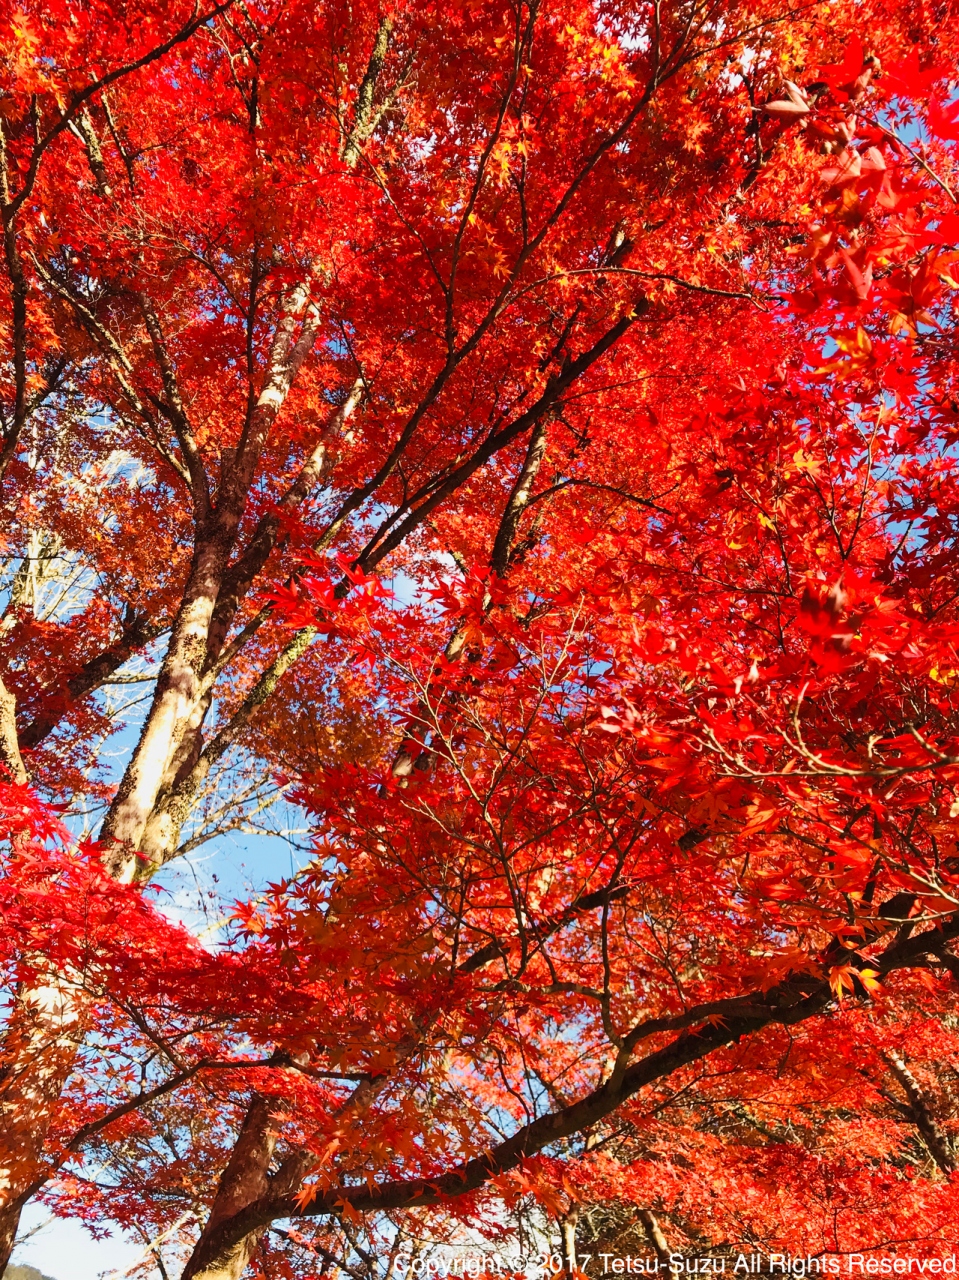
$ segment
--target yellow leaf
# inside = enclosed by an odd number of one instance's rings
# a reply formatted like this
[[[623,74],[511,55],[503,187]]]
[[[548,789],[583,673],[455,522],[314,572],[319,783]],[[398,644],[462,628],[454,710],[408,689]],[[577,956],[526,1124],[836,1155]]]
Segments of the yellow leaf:
[[[817,477],[822,468],[821,464],[807,455],[800,449],[793,454],[793,459],[799,471],[806,471],[814,477]]]
[[[865,968],[859,971],[859,978],[866,990],[870,992],[877,992],[881,990],[878,971],[870,968]]]
[[[829,974],[829,983],[835,995],[841,1000],[845,990],[852,992],[855,988],[855,980],[858,975],[857,971],[853,965],[848,964],[833,967]]]
[[[873,347],[872,341],[861,325],[857,327],[852,335],[839,334],[835,336],[835,341],[838,348],[852,357],[862,357],[871,354]]]

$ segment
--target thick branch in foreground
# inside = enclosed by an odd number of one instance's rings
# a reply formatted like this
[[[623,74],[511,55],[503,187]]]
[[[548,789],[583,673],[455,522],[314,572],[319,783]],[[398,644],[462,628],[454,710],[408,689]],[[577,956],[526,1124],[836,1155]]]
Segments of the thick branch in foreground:
[[[710,1016],[706,1006],[678,1015],[674,1022],[687,1027],[673,1041],[630,1066],[621,1060],[602,1086],[573,1103],[531,1121],[489,1151],[434,1177],[398,1180],[377,1186],[342,1185],[319,1192],[306,1208],[295,1196],[269,1197],[254,1202],[210,1233],[190,1262],[189,1276],[216,1275],[216,1259],[226,1254],[250,1233],[261,1229],[275,1219],[302,1216],[338,1216],[347,1204],[354,1212],[377,1212],[429,1205],[479,1189],[491,1179],[519,1167],[526,1158],[603,1120],[639,1091],[726,1046],[773,1025],[794,1026],[824,1012],[834,997],[826,975],[794,975],[766,992],[758,991],[724,1002],[725,1016]],[[869,965],[881,974],[927,962],[959,934],[959,917],[953,917],[941,927],[913,937],[895,941]],[[657,1020],[656,1030],[667,1030],[670,1019]]]

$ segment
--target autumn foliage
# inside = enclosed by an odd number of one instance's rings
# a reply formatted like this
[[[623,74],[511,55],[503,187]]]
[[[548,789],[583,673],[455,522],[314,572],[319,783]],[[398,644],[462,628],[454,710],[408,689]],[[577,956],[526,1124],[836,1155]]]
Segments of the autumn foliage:
[[[0,203],[4,240],[0,383],[0,889],[4,1027],[0,1044],[0,1273],[28,1202],[143,1239],[142,1272],[210,1280],[326,1274],[381,1280],[456,1248],[549,1256],[567,1273],[604,1274],[600,1254],[689,1259],[751,1251],[944,1259],[959,1246],[959,316],[959,113],[955,6],[864,0],[790,7],[773,0],[516,0],[387,5],[229,0],[203,5],[63,2],[0,7]],[[191,931],[170,907],[178,871],[200,846],[221,858],[232,833],[275,833],[279,805],[292,803],[308,827],[307,849],[250,889],[220,892],[212,928]]]

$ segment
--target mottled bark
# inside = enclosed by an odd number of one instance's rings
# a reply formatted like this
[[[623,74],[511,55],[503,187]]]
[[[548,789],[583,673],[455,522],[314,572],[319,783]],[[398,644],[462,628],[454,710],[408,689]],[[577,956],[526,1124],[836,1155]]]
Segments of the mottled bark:
[[[497,532],[491,557],[491,566],[501,578],[507,575],[514,550],[514,541],[520,520],[530,500],[533,485],[546,453],[547,439],[546,419],[539,421],[532,431],[523,465],[512,490]]]
[[[350,168],[354,168],[359,160],[363,144],[369,139],[382,114],[382,110],[376,111],[374,104],[376,87],[386,59],[392,27],[392,20],[387,14],[380,21],[366,72],[358,90],[353,127],[345,138],[341,152],[344,163]]]

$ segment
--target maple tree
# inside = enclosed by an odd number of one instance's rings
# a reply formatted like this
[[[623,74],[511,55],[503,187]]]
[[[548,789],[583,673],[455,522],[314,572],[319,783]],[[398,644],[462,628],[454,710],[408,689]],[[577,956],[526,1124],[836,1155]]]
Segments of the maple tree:
[[[5,607],[0,625],[0,803],[4,840],[0,1260],[7,1265],[22,1209],[36,1195],[98,1230],[111,1221],[144,1237],[146,1270],[182,1262],[185,1279],[329,1273],[384,1277],[406,1253],[465,1240],[561,1242],[559,1266],[594,1273],[602,1250],[684,1255],[751,1245],[813,1255],[911,1246],[933,1257],[954,1249],[959,938],[956,380],[956,51],[949,6],[661,3],[400,5],[104,3],[8,6],[2,14],[2,488]],[[202,843],[256,823],[282,793],[311,815],[312,854],[300,871],[225,907],[229,925],[215,946],[171,921],[152,881]],[[111,735],[130,746],[112,773]]]

